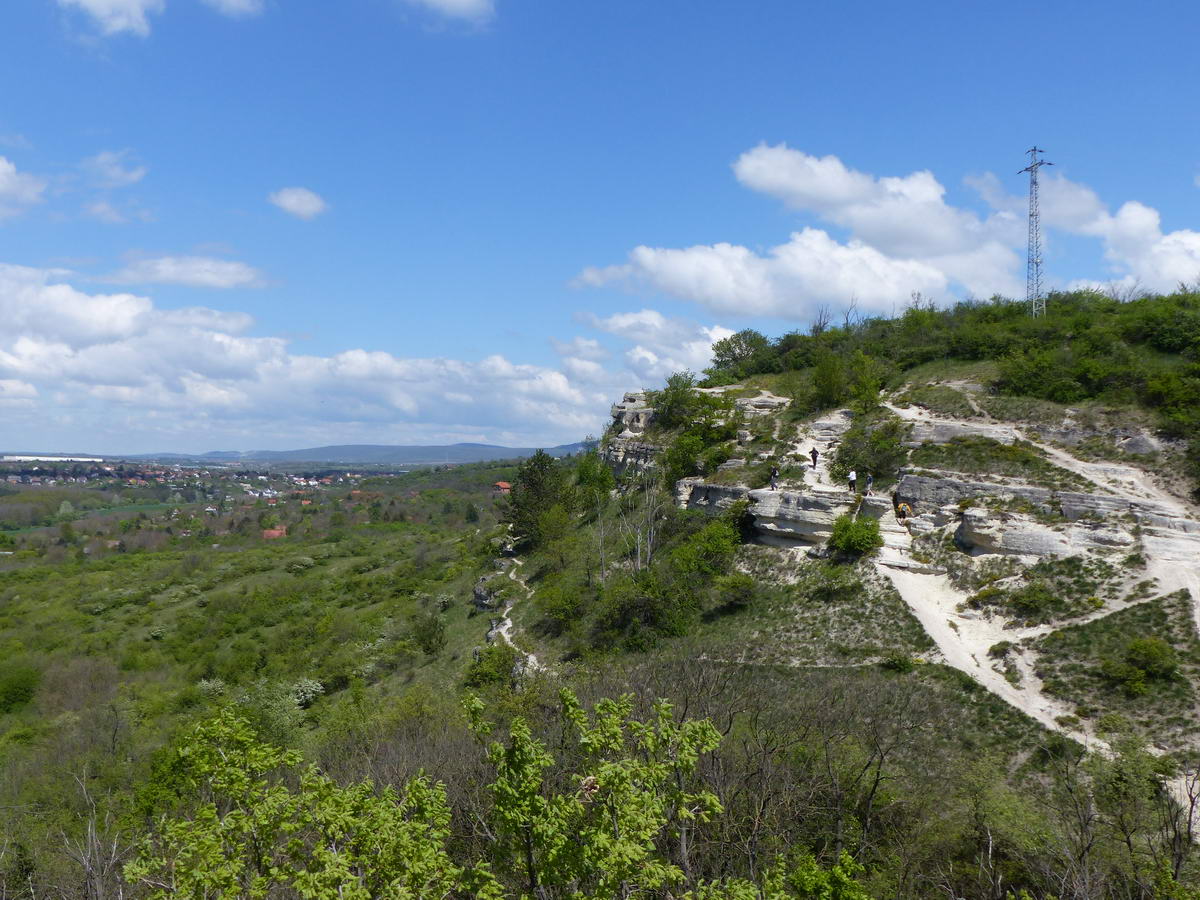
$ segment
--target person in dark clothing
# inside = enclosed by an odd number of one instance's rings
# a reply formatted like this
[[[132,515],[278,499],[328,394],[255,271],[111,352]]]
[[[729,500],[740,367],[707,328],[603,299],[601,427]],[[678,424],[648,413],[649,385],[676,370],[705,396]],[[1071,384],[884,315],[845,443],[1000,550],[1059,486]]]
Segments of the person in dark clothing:
[[[871,495],[874,479],[872,473],[866,472],[866,481],[865,492],[867,496]]]
[[[810,449],[810,454],[812,461],[812,468],[815,470],[817,466],[818,456],[819,458],[819,451],[814,447]]]
[[[774,492],[777,488],[777,481],[779,470],[777,466],[773,466],[771,470],[770,479],[770,489]]]

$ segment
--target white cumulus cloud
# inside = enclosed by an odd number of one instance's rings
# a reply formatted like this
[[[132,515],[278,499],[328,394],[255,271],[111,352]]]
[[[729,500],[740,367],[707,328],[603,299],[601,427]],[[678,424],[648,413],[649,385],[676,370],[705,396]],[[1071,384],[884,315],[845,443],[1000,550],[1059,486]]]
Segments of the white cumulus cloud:
[[[147,173],[147,167],[128,163],[131,154],[129,150],[103,151],[83,161],[80,166],[93,182],[94,186],[105,189],[111,189],[127,187],[141,181]]]
[[[7,407],[32,407],[38,395],[36,387],[29,383],[14,379],[0,379],[0,408]]]
[[[127,32],[144,37],[150,34],[149,14],[161,14],[165,8],[165,0],[57,0],[60,7],[77,9],[89,15],[103,35],[112,35]]]
[[[921,261],[892,258],[857,240],[842,245],[822,230],[808,228],[793,234],[788,242],[761,255],[743,246],[725,243],[679,249],[636,247],[625,264],[587,269],[578,277],[579,284],[597,286],[613,282],[646,285],[664,293],[691,300],[719,312],[804,319],[816,305],[857,299],[863,309],[887,312],[896,301],[909,298],[914,291],[937,295],[945,289],[949,278],[935,267]]]
[[[206,4],[223,14],[234,18],[247,17],[261,14],[266,6],[264,0],[203,0]]]
[[[495,7],[494,0],[406,0],[412,5],[424,8],[445,16],[475,22],[482,22],[491,18],[495,13]]]
[[[318,194],[304,187],[286,187],[269,195],[268,200],[277,207],[291,215],[306,220],[311,220],[328,210],[327,202]]]
[[[17,215],[28,207],[41,201],[47,183],[42,179],[27,173],[19,172],[14,163],[0,155],[0,220]]]
[[[261,286],[264,280],[260,272],[244,262],[197,256],[167,256],[136,260],[104,280],[119,284],[169,284],[220,289]]]
[[[782,145],[760,145],[742,154],[732,167],[741,184],[851,232],[848,240],[839,240],[824,229],[808,226],[791,234],[787,242],[761,252],[730,242],[681,248],[635,247],[625,263],[584,269],[575,283],[594,286],[615,283],[648,288],[702,304],[716,312],[798,319],[808,319],[818,306],[856,303],[867,312],[889,313],[917,292],[938,297],[956,287],[979,296],[1017,292],[1018,246],[1023,233],[1019,217],[1008,208],[995,209],[985,217],[945,202],[945,189],[928,170],[897,177],[878,177],[851,169],[835,156],[816,157]]]
[[[1200,232],[1184,229],[1163,233],[1159,211],[1139,201],[1125,201],[1113,213],[1093,189],[1056,173],[1043,178],[1040,185],[1040,207],[1044,228],[1100,239],[1108,269],[1105,278],[1073,279],[1072,285],[1110,284],[1153,291],[1171,291],[1181,283],[1195,284],[1200,280]],[[998,207],[1025,210],[1025,197],[1004,194],[994,183],[988,191],[989,202]]]
[[[700,371],[712,362],[712,344],[733,334],[732,330],[719,326],[706,326],[681,318],[670,318],[655,310],[644,309],[636,312],[620,313],[606,317],[586,316],[586,320],[599,331],[622,338],[634,345],[624,352],[624,361],[641,386],[654,387],[672,373],[683,370]]]
[[[585,287],[612,284],[653,289],[721,312],[804,320],[822,305],[856,304],[867,312],[889,313],[917,292],[940,300],[952,295],[1021,297],[1025,242],[1025,198],[1007,191],[998,177],[989,173],[964,179],[987,207],[983,213],[947,203],[945,187],[926,169],[901,176],[878,176],[852,169],[835,156],[817,157],[783,145],[760,145],[743,153],[732,166],[739,183],[848,232],[844,241],[813,225],[792,233],[788,241],[763,252],[730,242],[681,248],[635,246],[624,263],[583,269],[574,282]],[[1055,229],[1100,239],[1111,282],[1158,291],[1200,281],[1200,232],[1184,229],[1164,234],[1157,210],[1132,200],[1112,212],[1089,187],[1052,174],[1042,182],[1042,213],[1050,241]]]
[[[533,365],[495,354],[478,360],[401,356],[375,349],[353,348],[323,356],[294,352],[284,338],[250,335],[252,320],[244,314],[201,308],[165,311],[148,298],[129,293],[90,294],[72,285],[70,272],[0,265],[0,400],[0,445],[20,436],[28,445],[85,447],[99,451],[150,449],[276,448],[352,442],[423,443],[481,441],[519,446],[546,446],[601,432],[611,403],[624,389],[659,386],[664,375],[681,368],[699,369],[709,362],[711,343],[731,332],[647,310],[589,319],[595,335],[555,343],[563,357],[559,366]],[[627,345],[624,352],[612,356],[598,338]]]

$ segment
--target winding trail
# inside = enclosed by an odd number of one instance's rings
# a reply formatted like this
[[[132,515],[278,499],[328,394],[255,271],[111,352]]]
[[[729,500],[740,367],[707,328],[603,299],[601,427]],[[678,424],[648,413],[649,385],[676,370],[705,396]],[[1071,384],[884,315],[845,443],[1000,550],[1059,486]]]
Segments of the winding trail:
[[[503,610],[501,619],[492,632],[498,635],[507,644],[515,649],[524,659],[524,667],[529,671],[537,672],[545,670],[545,666],[540,662],[535,654],[523,650],[515,644],[512,638],[513,623],[511,613],[517,598],[510,598]],[[533,591],[517,573],[518,569],[524,564],[523,560],[513,557],[513,565],[508,568],[508,577],[524,591],[526,600],[532,597]]]

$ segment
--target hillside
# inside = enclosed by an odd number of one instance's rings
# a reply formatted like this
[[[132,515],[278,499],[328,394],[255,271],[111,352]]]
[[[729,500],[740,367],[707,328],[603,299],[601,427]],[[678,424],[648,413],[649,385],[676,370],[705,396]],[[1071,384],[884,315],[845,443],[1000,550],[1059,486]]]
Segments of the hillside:
[[[1154,398],[1118,393],[1068,403],[1016,392],[1005,376],[1010,357],[894,361],[865,352],[872,335],[901,328],[905,317],[754,344],[766,355],[735,381],[722,354],[702,385],[686,372],[619,400],[599,451],[345,480],[266,476],[249,487],[220,473],[163,474],[164,484],[132,486],[129,480],[5,487],[13,527],[0,533],[0,824],[0,879],[7,896],[155,896],[165,874],[205,882],[226,864],[187,855],[207,846],[240,873],[273,859],[272,892],[290,898],[314,871],[332,879],[396,876],[413,859],[435,860],[440,896],[539,896],[618,896],[741,898],[1187,898],[1200,884],[1194,840],[1200,753],[1200,511],[1183,470],[1189,442]],[[954,317],[995,316],[1015,332],[1032,327],[986,304],[979,310],[921,311],[930,333],[954,336]],[[1190,349],[1153,359],[1186,380]]]
[[[758,541],[779,551],[776,565],[793,567],[822,552],[839,516],[876,519],[884,543],[872,565],[896,589],[937,649],[922,656],[952,665],[1046,727],[1092,742],[1107,705],[1076,696],[1071,703],[1057,686],[1041,680],[1062,627],[1090,624],[1137,605],[1158,606],[1181,591],[1191,618],[1190,631],[1147,634],[1168,639],[1186,660],[1194,657],[1200,586],[1200,508],[1164,487],[1153,474],[1161,460],[1151,452],[1140,464],[1082,460],[1063,446],[1047,443],[1036,429],[997,421],[984,413],[955,417],[910,402],[902,407],[887,398],[865,429],[849,409],[801,422],[787,421],[787,401],[764,392],[738,401],[758,434],[769,434],[770,449],[759,449],[747,430],[712,479],[696,475],[675,482],[679,505],[715,513],[746,501]],[[851,493],[835,469],[857,468],[861,484],[870,461],[855,462],[855,429],[877,434],[894,425],[902,435],[899,469],[875,473],[877,490],[869,496]],[[644,435],[623,426],[654,417],[640,395],[628,395],[615,414],[622,430],[609,440],[606,453],[618,465],[654,468],[656,455]],[[1197,750],[1200,730],[1191,728],[1186,739],[1167,737],[1161,722],[1143,723],[1143,734],[1164,750]],[[762,474],[729,462],[771,463],[781,469],[778,490],[751,486]],[[977,404],[971,387],[940,385]],[[1191,700],[1176,712],[1194,719],[1199,711]],[[1152,446],[1155,438],[1141,432],[1128,438]],[[806,454],[815,447],[820,454],[815,468]],[[896,396],[912,396],[910,382]],[[904,518],[896,514],[902,504],[910,511]]]
[[[1197,295],[1184,294],[1121,305],[1090,295],[1059,297],[1047,322],[1013,318],[1013,304],[967,306],[944,312],[915,308],[900,318],[807,336],[785,336],[774,345],[749,333],[734,337],[719,353],[707,381],[687,398],[686,378],[657,393],[632,392],[614,407],[604,455],[623,471],[663,473],[681,507],[716,514],[744,503],[758,543],[777,549],[776,565],[788,570],[825,555],[838,518],[877,521],[882,544],[870,567],[895,590],[937,649],[920,657],[955,667],[1045,727],[1095,746],[1118,702],[1122,648],[1112,647],[1106,675],[1068,686],[1057,670],[1067,638],[1133,608],[1159,609],[1181,603],[1190,623],[1128,636],[1165,641],[1179,660],[1171,674],[1178,698],[1162,716],[1135,715],[1135,729],[1160,751],[1200,752],[1196,689],[1192,676],[1200,617],[1200,507],[1180,468],[1190,451],[1176,424],[1196,411],[1139,400],[1127,382],[1171,377],[1190,385],[1193,337],[1168,331],[1168,321],[1183,325],[1200,305]],[[1039,384],[1036,398],[1017,391],[1010,374],[1019,361],[1052,354],[1081,371],[1125,370],[1125,389]],[[957,346],[989,320],[993,359],[923,362],[930,344]],[[1129,342],[1113,360],[1083,353],[1093,334],[1113,335],[1122,329],[1183,353],[1175,360]],[[853,402],[851,407],[820,412],[822,389]],[[787,353],[815,364],[792,372],[754,373],[781,367]],[[696,416],[738,421],[735,435],[723,434]],[[1071,407],[1044,395],[1083,397],[1090,391],[1097,399]],[[721,384],[732,370],[749,374],[744,384]],[[858,492],[848,490],[847,474],[858,473]],[[1082,332],[1063,344],[1066,323]],[[778,470],[778,491],[766,486],[773,468]],[[874,476],[875,491],[863,493],[868,472]],[[1132,689],[1151,694],[1156,686],[1139,683]],[[906,331],[918,344],[896,338]]]

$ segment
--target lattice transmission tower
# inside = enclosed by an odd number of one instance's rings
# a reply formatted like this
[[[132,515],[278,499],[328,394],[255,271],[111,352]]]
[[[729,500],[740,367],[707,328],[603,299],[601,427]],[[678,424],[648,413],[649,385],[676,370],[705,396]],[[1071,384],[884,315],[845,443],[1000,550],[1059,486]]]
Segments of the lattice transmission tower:
[[[1031,314],[1036,317],[1046,314],[1046,303],[1042,290],[1041,275],[1042,259],[1040,225],[1038,171],[1042,166],[1054,164],[1039,157],[1045,151],[1035,146],[1026,152],[1030,155],[1031,163],[1017,174],[1028,172],[1030,176],[1028,234],[1027,275],[1027,289],[1026,300],[1030,307]]]

